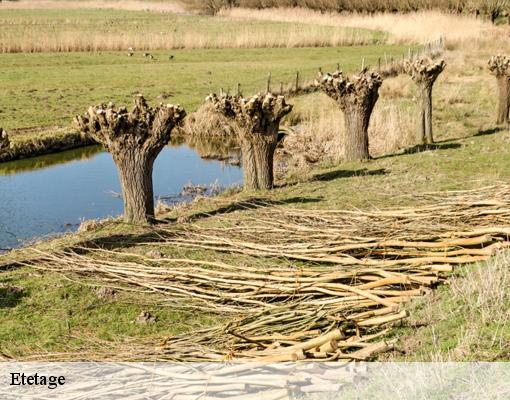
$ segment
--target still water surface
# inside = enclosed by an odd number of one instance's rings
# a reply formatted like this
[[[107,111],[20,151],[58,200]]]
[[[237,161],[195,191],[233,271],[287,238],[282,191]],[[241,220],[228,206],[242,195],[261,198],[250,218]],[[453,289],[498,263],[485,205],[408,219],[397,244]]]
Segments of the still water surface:
[[[114,194],[120,193],[120,186],[116,169],[111,156],[96,146],[36,158],[0,164],[0,250],[17,247],[29,240],[77,229],[81,220],[102,218],[121,215],[123,206],[122,199]],[[203,160],[196,151],[184,144],[171,147],[166,147],[156,160],[154,168],[154,188],[155,196],[178,196],[183,186],[189,183],[207,185],[216,183],[224,187],[242,183],[242,173],[239,168],[214,160]]]

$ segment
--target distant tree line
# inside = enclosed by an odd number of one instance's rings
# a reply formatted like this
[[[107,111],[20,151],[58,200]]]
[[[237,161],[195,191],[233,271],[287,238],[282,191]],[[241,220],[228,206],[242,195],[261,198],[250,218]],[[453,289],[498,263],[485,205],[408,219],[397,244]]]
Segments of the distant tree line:
[[[180,0],[190,7],[207,13],[214,14],[223,8],[234,7],[240,7],[261,9],[275,7],[302,7],[320,11],[372,13],[381,12],[408,12],[422,10],[439,10],[451,13],[459,13],[481,15],[486,16],[494,22],[502,15],[510,16],[510,0]]]

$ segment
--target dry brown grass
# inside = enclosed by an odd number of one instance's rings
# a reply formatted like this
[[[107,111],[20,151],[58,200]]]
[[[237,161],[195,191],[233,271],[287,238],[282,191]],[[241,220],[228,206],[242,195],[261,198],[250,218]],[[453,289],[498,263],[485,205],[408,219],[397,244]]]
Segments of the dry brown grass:
[[[385,31],[391,34],[389,41],[396,44],[409,43],[422,43],[435,40],[442,36],[446,39],[447,43],[451,46],[472,41],[490,41],[497,37],[504,36],[507,28],[498,28],[488,22],[468,16],[441,13],[437,11],[423,11],[404,14],[385,14],[381,13],[372,15],[358,14],[323,13],[303,8],[284,8],[259,10],[236,8],[221,11],[221,15],[239,19],[297,22],[311,24],[333,26],[354,27]]]
[[[286,136],[282,152],[287,160],[289,169],[294,171],[305,170],[315,163],[339,163],[343,158],[344,116],[334,101],[322,94],[314,94],[309,96],[294,99],[292,102],[295,106],[293,112],[283,123],[288,126],[293,126],[292,132]],[[414,145],[414,110],[409,108],[403,101],[397,101],[386,93],[391,93],[389,89],[384,89],[373,113],[369,129],[370,151],[371,155],[375,157],[396,152]],[[393,78],[385,81],[382,87],[403,84],[407,87],[407,82],[400,78]]]
[[[28,2],[23,6],[29,8],[31,4],[43,11],[21,10],[3,11],[0,16],[0,52],[7,53],[22,52],[116,51],[131,48],[138,50],[201,49],[236,48],[275,48],[320,47],[372,44],[378,40],[374,33],[367,30],[332,27],[322,25],[278,23],[259,21],[243,24],[230,18],[213,18],[201,16],[185,16],[173,14],[171,5],[158,6],[162,3],[129,2],[123,3],[111,2],[57,2],[53,1],[40,4]],[[150,13],[128,13],[124,10],[146,10],[154,11]],[[94,8],[115,9],[107,11],[94,12]],[[0,3],[0,11],[4,10],[3,3]],[[80,10],[68,10],[73,8],[80,8]]]
[[[463,273],[449,280],[449,286],[439,293],[432,293],[424,299],[411,306],[411,324],[424,326],[412,334],[403,336],[399,347],[407,354],[404,359],[423,361],[446,361],[505,360],[510,357],[509,335],[510,317],[510,293],[508,289],[510,282],[510,253],[502,252],[488,262],[467,267]],[[396,354],[387,357],[392,361]],[[403,356],[397,356],[398,361]]]
[[[186,117],[181,127],[177,129],[176,134],[185,136],[210,138],[235,137],[238,132],[238,129],[235,123],[230,119],[215,111],[213,105],[207,101],[195,112]]]
[[[508,307],[510,303],[510,291],[507,290],[510,286],[510,254],[506,253],[500,253],[486,265],[477,265],[471,269],[463,276],[452,280],[450,286],[452,293],[454,299],[458,300],[464,304],[468,312],[474,314],[479,314],[478,324],[487,325],[495,323],[504,326],[510,324],[510,311]]]

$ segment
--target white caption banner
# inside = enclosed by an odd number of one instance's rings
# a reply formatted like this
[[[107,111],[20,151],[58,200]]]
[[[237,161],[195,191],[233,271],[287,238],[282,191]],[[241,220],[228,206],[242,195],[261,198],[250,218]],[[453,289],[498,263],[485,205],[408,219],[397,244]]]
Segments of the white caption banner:
[[[236,364],[218,363],[0,363],[0,399],[5,400],[79,400],[91,399],[112,400],[117,399],[128,400],[149,399],[196,400],[229,399],[243,400],[312,399],[375,399],[379,400],[440,399],[476,400],[483,399],[510,399],[510,363],[322,363],[305,362],[274,364],[240,363]],[[65,384],[59,384],[59,377],[65,377]]]

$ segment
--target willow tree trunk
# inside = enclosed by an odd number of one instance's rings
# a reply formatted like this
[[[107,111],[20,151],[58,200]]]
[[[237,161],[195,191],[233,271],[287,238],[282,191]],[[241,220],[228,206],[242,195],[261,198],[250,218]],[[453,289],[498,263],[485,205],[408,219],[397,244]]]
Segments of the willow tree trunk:
[[[111,153],[117,167],[123,194],[124,206],[124,218],[127,223],[144,224],[153,222],[155,218],[153,185],[152,180],[153,165],[156,158],[170,139],[171,131],[184,117],[186,113],[181,107],[168,104],[152,108],[146,102],[142,95],[134,97],[134,109],[130,112],[124,107],[116,109],[112,103],[89,108],[86,114],[76,117],[75,121],[81,131],[103,145],[107,151]]]
[[[432,88],[433,86],[431,82],[423,82],[419,88],[417,114],[417,142],[421,144],[434,144],[432,122]]]
[[[347,161],[366,160],[370,160],[369,147],[368,129],[371,111],[359,104],[353,104],[344,110],[345,131],[344,146],[344,156]]]
[[[274,186],[274,153],[276,149],[277,141],[277,135],[242,135],[241,140],[241,145],[243,164],[244,185],[247,190],[271,190]]]
[[[382,83],[382,78],[378,73],[372,72],[365,67],[360,73],[348,78],[343,75],[342,71],[338,70],[332,73],[325,74],[319,73],[319,79],[316,83],[324,93],[336,101],[339,105],[344,115],[345,131],[343,139],[344,151],[344,157],[346,161],[366,160],[370,160],[369,147],[368,127],[371,115],[379,96],[378,91]]]
[[[239,96],[219,95],[211,94],[206,100],[211,101],[216,110],[226,116],[235,120],[239,130],[239,137],[241,144],[244,181],[244,189],[249,190],[271,190],[274,186],[274,155],[277,145],[280,120],[292,110],[292,106],[286,104],[284,96],[275,96],[270,93],[264,95],[255,95],[248,99]]]
[[[416,136],[417,143],[422,145],[434,143],[433,133],[432,110],[432,94],[433,86],[438,77],[443,71],[447,64],[442,59],[436,62],[430,58],[427,57],[416,60],[408,60],[404,61],[403,66],[404,72],[410,75],[413,80],[416,84],[418,89],[417,101]]]
[[[253,145],[255,164],[257,173],[258,189],[263,190],[271,190],[274,186],[274,153],[276,149],[277,139],[277,135],[275,135],[270,138],[264,138],[269,140],[260,140]]]
[[[248,140],[241,140],[241,148],[242,160],[243,176],[244,188],[248,190],[259,190],[258,186],[257,171],[255,160],[255,153],[253,148],[253,144]]]
[[[128,149],[112,155],[118,169],[120,181],[122,189],[124,205],[124,217],[126,222],[133,223],[149,223],[153,221],[155,217],[154,208],[154,197],[152,176],[155,157],[151,154],[144,153],[138,148]]]
[[[510,77],[505,75],[497,76],[498,88],[498,101],[497,120],[497,124],[503,124],[509,122],[510,94]]]

